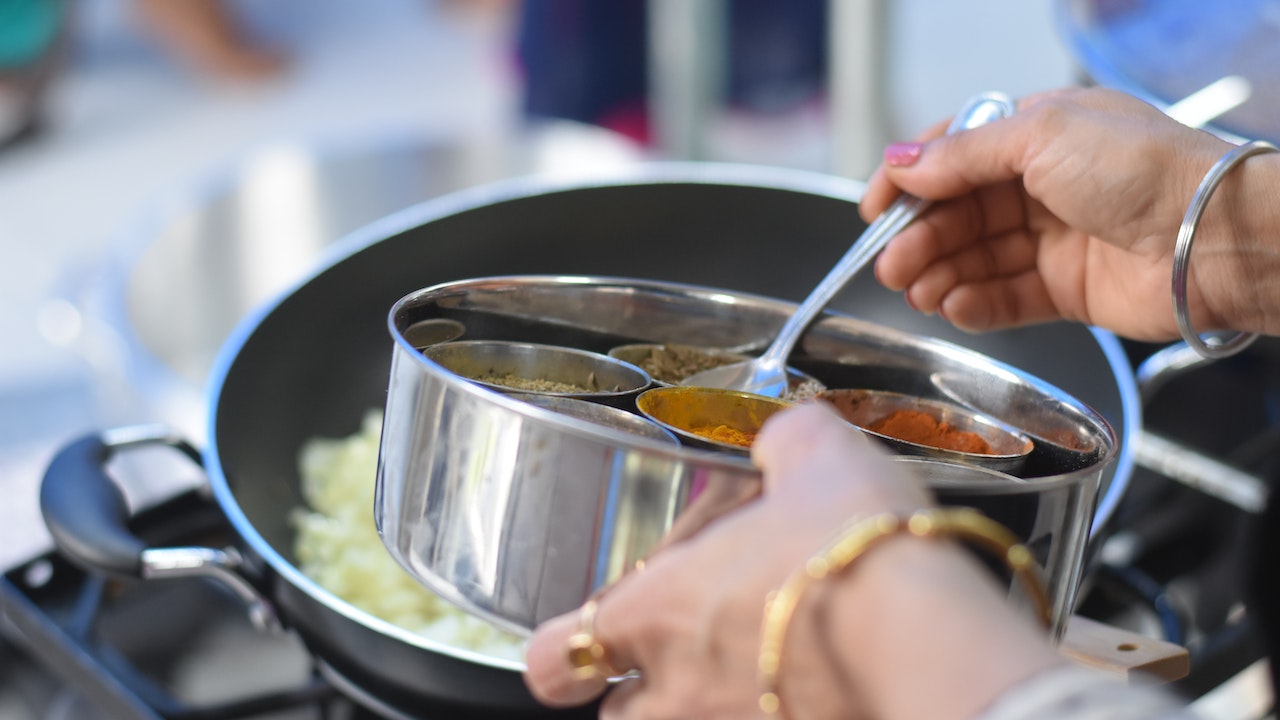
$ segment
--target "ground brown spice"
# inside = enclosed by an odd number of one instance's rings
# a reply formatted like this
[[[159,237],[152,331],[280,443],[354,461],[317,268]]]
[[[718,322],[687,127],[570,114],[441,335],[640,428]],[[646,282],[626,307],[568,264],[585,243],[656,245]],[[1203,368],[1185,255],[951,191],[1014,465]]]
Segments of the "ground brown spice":
[[[976,433],[960,430],[945,422],[941,422],[929,414],[914,410],[904,409],[895,411],[871,424],[868,429],[881,434],[913,443],[951,450],[979,454],[992,454],[992,449],[989,443]]]
[[[690,428],[689,432],[715,441],[743,447],[750,447],[755,439],[756,433],[743,431],[723,425]]]
[[[514,389],[535,392],[570,394],[584,394],[593,391],[589,388],[570,383],[543,379],[526,378],[510,374],[499,375],[489,374],[475,377],[476,381],[492,385],[499,385]]]
[[[651,348],[647,354],[636,363],[649,374],[653,379],[670,384],[677,384],[684,379],[698,372],[740,361],[742,358],[721,353],[715,353],[689,346],[671,344]]]

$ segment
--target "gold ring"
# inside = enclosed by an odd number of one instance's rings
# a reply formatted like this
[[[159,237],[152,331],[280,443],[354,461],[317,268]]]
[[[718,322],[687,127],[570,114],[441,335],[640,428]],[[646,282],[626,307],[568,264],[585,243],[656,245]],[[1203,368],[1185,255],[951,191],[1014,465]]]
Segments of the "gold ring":
[[[579,628],[568,640],[567,660],[573,671],[575,679],[582,680],[616,677],[623,674],[615,669],[608,660],[608,651],[594,636],[594,623],[599,604],[595,599],[590,599],[582,606],[579,613]]]

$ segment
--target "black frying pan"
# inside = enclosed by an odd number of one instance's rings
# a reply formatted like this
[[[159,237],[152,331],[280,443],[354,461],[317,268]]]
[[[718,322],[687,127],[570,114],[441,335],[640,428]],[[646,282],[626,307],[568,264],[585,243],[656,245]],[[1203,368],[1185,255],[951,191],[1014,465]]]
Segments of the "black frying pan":
[[[448,280],[503,274],[583,274],[646,278],[721,287],[791,300],[802,299],[864,227],[855,205],[859,185],[821,176],[756,168],[675,165],[649,167],[616,182],[551,186],[531,181],[510,182],[455,194],[417,206],[357,233],[345,246],[347,253],[241,326],[224,348],[211,385],[210,445],[201,453],[217,500],[238,533],[246,567],[240,571],[335,675],[407,714],[427,700],[506,710],[535,708],[514,667],[481,662],[408,635],[349,606],[305,578],[293,565],[293,535],[287,516],[302,503],[296,466],[299,449],[307,438],[355,433],[366,410],[383,405],[390,354],[385,316],[394,301],[411,291]],[[1137,431],[1138,403],[1128,363],[1114,338],[1077,325],[1059,324],[978,336],[962,335],[943,322],[913,313],[899,297],[880,288],[869,272],[854,281],[831,308],[888,325],[957,342],[1037,375],[1095,408],[1114,425],[1121,444],[1118,463],[1106,478],[1094,529],[1101,530],[1128,482],[1132,461],[1125,440]],[[62,550],[82,564],[126,574],[139,574],[141,544],[122,534],[123,503],[107,497],[88,509],[106,505],[108,520],[86,520],[85,488],[102,484],[101,460],[112,450],[91,437],[55,460],[42,488],[42,508]]]

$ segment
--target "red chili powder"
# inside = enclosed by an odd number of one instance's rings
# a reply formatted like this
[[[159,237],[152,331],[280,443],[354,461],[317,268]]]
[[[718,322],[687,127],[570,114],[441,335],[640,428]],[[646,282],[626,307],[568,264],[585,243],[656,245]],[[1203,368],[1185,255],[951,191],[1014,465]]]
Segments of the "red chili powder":
[[[976,433],[960,430],[945,422],[941,422],[928,413],[907,409],[897,410],[869,425],[868,429],[881,434],[914,443],[945,449],[978,454],[992,454],[993,450],[989,443]]]

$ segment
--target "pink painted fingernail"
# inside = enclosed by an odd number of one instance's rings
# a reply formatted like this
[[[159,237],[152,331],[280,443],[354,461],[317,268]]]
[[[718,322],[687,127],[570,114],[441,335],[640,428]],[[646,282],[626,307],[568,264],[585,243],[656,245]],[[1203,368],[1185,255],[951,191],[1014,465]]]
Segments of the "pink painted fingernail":
[[[913,165],[919,159],[923,145],[915,142],[892,143],[885,148],[883,156],[885,164],[895,167],[905,167]]]

